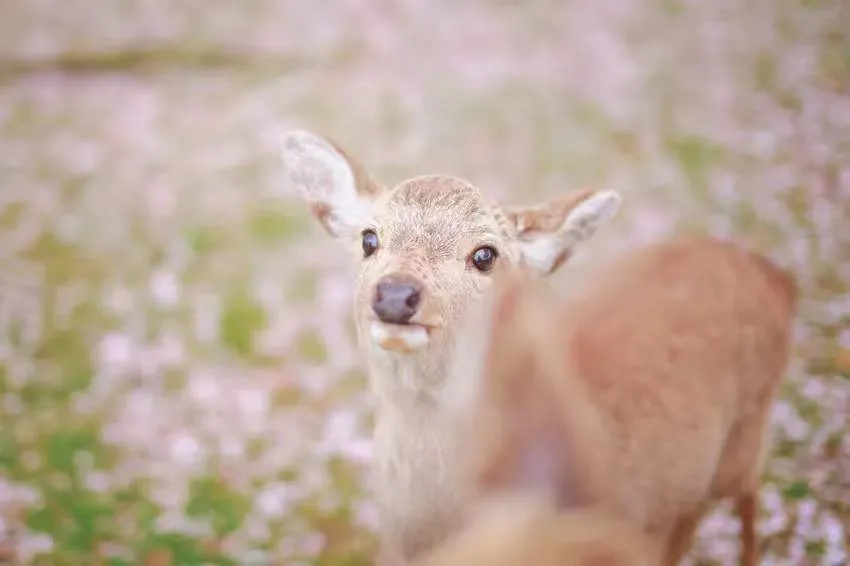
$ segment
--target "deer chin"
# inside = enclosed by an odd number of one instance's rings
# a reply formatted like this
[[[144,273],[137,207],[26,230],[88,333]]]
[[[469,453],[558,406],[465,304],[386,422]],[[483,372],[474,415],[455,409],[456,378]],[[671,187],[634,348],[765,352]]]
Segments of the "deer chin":
[[[373,320],[370,325],[370,335],[374,345],[388,352],[404,354],[411,354],[424,348],[429,344],[430,340],[429,330],[426,326],[418,324],[391,324]]]

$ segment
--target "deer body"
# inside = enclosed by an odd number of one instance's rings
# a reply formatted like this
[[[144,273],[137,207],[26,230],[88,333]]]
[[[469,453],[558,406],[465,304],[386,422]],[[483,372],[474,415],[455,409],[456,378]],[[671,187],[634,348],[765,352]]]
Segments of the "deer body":
[[[329,234],[361,256],[355,299],[355,318],[358,335],[369,369],[370,385],[377,401],[373,464],[375,490],[380,506],[382,562],[401,565],[438,543],[453,529],[466,497],[459,465],[458,421],[454,412],[446,410],[442,401],[449,380],[462,381],[468,377],[451,369],[466,353],[458,349],[459,325],[471,305],[489,288],[492,278],[510,265],[525,264],[542,276],[557,270],[579,245],[615,214],[620,196],[610,191],[577,191],[544,204],[525,208],[501,207],[487,199],[471,184],[457,177],[433,175],[412,178],[389,190],[371,178],[362,166],[331,141],[305,131],[293,130],[285,134],[281,154],[291,181]]]
[[[797,291],[791,278],[763,257],[730,244],[707,239],[689,239],[658,244],[631,253],[585,281],[586,288],[555,308],[550,298],[523,279],[509,281],[498,297],[479,386],[469,399],[475,407],[466,444],[475,499],[507,491],[542,488],[563,508],[597,505],[641,528],[663,550],[664,564],[675,565],[689,548],[699,521],[718,499],[734,497],[742,524],[742,565],[756,565],[755,523],[760,476],[767,447],[769,416],[789,355]]]

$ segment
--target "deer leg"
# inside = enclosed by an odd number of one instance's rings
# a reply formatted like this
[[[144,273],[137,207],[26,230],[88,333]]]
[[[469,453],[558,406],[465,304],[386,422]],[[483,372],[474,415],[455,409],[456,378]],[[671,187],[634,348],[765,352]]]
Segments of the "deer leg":
[[[758,514],[758,501],[757,490],[752,492],[738,497],[735,504],[737,514],[741,524],[741,543],[740,566],[756,566],[758,559],[758,549],[756,527],[756,522]]]
[[[705,509],[700,509],[679,519],[668,537],[666,554],[664,562],[665,566],[677,566],[683,557],[691,548],[697,528],[705,513]]]

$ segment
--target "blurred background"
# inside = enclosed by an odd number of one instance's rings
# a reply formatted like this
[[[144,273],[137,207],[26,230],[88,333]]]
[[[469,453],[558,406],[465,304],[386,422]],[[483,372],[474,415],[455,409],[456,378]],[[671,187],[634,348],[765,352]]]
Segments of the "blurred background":
[[[416,173],[453,173],[510,203],[534,201],[585,185],[618,189],[625,198],[620,216],[555,278],[564,288],[587,264],[671,233],[708,232],[745,241],[794,271],[804,294],[798,331],[799,351],[774,412],[775,444],[762,497],[765,564],[838,566],[847,563],[850,509],[850,4],[844,0],[675,1],[433,0],[182,0],[0,0],[0,563],[68,565],[299,564],[350,565],[371,563],[374,511],[364,489],[371,412],[350,318],[354,264],[287,193],[276,146],[285,127],[304,127],[335,137],[389,186]],[[691,556],[692,564],[736,564],[738,524],[723,506],[706,520]]]

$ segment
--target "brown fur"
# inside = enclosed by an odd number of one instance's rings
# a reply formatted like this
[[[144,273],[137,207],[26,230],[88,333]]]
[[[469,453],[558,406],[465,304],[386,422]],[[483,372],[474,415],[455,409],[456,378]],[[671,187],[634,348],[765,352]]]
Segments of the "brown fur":
[[[675,565],[688,550],[699,521],[719,498],[734,498],[742,521],[741,565],[752,566],[757,562],[755,521],[760,477],[768,443],[768,416],[789,356],[797,295],[793,279],[762,256],[719,241],[695,238],[656,244],[622,258],[586,280],[586,287],[559,306],[527,277],[509,276],[497,294],[488,351],[466,451],[476,498],[519,489],[544,489],[563,507],[596,505],[638,526],[666,551],[665,564]]]
[[[520,208],[508,208],[504,209],[505,214],[516,227],[520,237],[530,233],[539,232],[549,232],[555,230],[569,211],[580,202],[591,195],[593,191],[589,189],[582,189],[548,203],[543,206]]]

